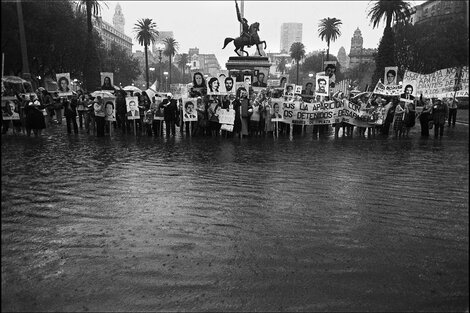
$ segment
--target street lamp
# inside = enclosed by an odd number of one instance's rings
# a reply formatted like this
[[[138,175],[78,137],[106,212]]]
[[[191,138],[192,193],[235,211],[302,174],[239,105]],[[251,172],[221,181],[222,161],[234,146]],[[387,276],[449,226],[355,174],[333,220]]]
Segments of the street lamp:
[[[165,84],[165,91],[168,91],[168,72],[166,71],[162,73],[164,74],[166,83]]]
[[[155,81],[154,76],[155,68],[154,67],[150,67],[149,70],[152,72],[151,79],[153,83]]]
[[[155,47],[159,54],[158,59],[159,57],[159,74],[158,72],[159,78],[159,90],[161,90],[162,85],[161,87],[162,78],[161,74],[162,62],[162,53],[165,47],[163,43],[157,43]]]
[[[311,80],[314,75],[313,73],[309,73],[308,75]]]
[[[189,80],[190,83],[191,81],[191,63],[187,63],[186,66],[188,70]]]

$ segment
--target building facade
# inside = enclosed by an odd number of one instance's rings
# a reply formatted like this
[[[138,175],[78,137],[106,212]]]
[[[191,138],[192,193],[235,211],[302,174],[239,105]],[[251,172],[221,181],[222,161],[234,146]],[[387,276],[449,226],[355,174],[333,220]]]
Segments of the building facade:
[[[414,8],[414,12],[409,20],[413,24],[432,23],[436,23],[440,24],[445,23],[448,21],[462,18],[467,20],[467,26],[468,24],[468,1],[436,0],[429,0],[424,3],[415,7]]]
[[[125,20],[122,11],[121,7],[118,2],[116,6],[114,15],[113,20],[113,26],[109,23],[104,21],[101,16],[94,16],[92,20],[94,27],[97,31],[107,50],[111,49],[111,45],[113,42],[126,51],[130,56],[132,53],[132,38],[124,34],[124,30]]]
[[[358,27],[355,31],[353,36],[351,40],[351,47],[349,55],[350,60],[349,63],[349,67],[352,68],[362,63],[370,63],[375,62],[374,58],[376,53],[377,53],[377,49],[369,49],[363,48],[363,40],[362,33]]]
[[[289,53],[292,43],[297,42],[302,42],[302,23],[283,23],[281,26],[281,31],[280,52],[283,53]]]

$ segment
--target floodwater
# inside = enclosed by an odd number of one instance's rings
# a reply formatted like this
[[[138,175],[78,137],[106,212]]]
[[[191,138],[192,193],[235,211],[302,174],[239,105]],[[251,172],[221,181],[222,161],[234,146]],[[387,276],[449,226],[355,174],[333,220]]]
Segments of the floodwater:
[[[419,124],[414,128],[410,139],[356,138],[313,138],[310,133],[290,138],[250,138],[241,140],[220,138],[186,138],[178,133],[176,138],[151,138],[116,134],[112,137],[97,138],[84,134],[66,135],[64,125],[50,129],[40,138],[2,135],[2,206],[2,311],[466,311],[469,305],[468,124],[445,130],[444,138],[437,140],[419,138]]]

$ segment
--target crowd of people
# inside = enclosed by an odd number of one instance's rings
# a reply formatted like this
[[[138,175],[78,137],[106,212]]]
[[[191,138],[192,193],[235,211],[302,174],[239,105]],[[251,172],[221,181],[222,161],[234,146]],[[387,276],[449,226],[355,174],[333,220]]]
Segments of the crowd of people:
[[[283,96],[280,91],[269,87],[256,94],[250,89],[239,87],[236,92],[226,95],[208,95],[200,90],[195,94],[191,91],[195,97],[195,103],[183,103],[182,99],[176,99],[171,93],[165,94],[165,99],[149,97],[145,91],[134,95],[138,97],[138,103],[134,103],[135,107],[131,111],[126,103],[127,93],[123,90],[115,90],[115,102],[108,105],[101,96],[94,97],[90,94],[81,91],[68,97],[60,97],[56,94],[50,94],[45,89],[39,90],[28,99],[24,96],[16,95],[14,110],[21,117],[17,120],[9,121],[2,120],[2,133],[5,134],[12,125],[15,132],[25,131],[29,137],[32,131],[36,137],[41,135],[41,131],[56,124],[61,125],[63,120],[62,113],[65,117],[67,134],[78,133],[79,129],[85,129],[86,133],[102,137],[115,130],[128,134],[155,136],[175,136],[176,128],[190,136],[208,136],[243,137],[291,135],[305,131],[302,125],[289,126],[281,121],[279,98],[288,101],[322,102],[332,100],[344,104],[349,101],[359,105],[363,111],[373,112],[380,115],[376,122],[365,127],[359,127],[343,122],[327,125],[313,125],[314,136],[328,133],[331,128],[337,138],[341,129],[343,136],[365,136],[367,130],[368,136],[382,135],[388,137],[391,129],[395,138],[408,137],[417,119],[421,128],[421,136],[425,137],[429,136],[429,129],[434,128],[434,137],[442,137],[446,119],[449,127],[455,127],[457,100],[452,98],[436,99],[428,99],[421,97],[413,101],[405,101],[399,97],[389,97],[365,94],[359,97],[347,96],[341,92],[337,92],[329,97],[316,97],[303,93],[294,97]],[[234,110],[235,119],[229,128],[219,122],[220,110]],[[107,110],[114,110],[115,105],[115,121],[107,123],[105,119]],[[183,114],[197,114],[197,121],[184,122]],[[196,109],[194,113],[190,113],[188,107]],[[418,113],[416,107],[423,108]]]

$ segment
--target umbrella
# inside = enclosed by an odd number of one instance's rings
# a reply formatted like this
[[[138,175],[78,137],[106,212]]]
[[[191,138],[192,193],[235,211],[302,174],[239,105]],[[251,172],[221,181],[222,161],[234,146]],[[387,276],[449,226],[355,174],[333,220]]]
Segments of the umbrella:
[[[111,92],[107,91],[98,90],[100,91],[95,91],[92,93],[91,94],[92,97],[96,97],[100,96],[102,98],[115,98],[115,97]]]
[[[143,91],[138,88],[134,86],[126,86],[122,89],[126,91],[138,92],[142,92]]]

